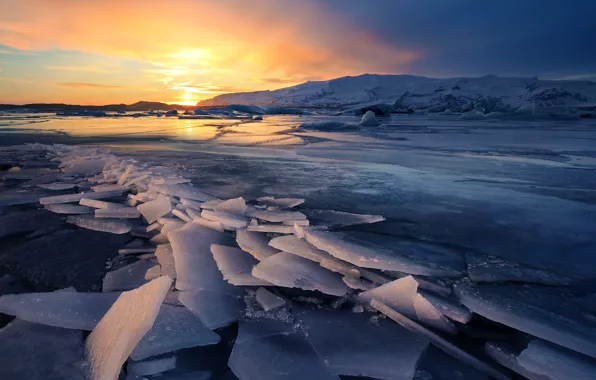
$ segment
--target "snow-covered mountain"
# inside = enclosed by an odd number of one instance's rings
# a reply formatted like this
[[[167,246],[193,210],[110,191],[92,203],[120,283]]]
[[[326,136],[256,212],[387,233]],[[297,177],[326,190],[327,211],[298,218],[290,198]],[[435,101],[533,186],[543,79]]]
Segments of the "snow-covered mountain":
[[[345,108],[358,105],[386,103],[394,105],[394,109],[430,109],[439,112],[449,108],[453,111],[464,111],[471,108],[481,106],[488,112],[515,109],[527,103],[537,107],[569,106],[596,102],[596,83],[589,81],[540,80],[536,78],[516,78],[489,76],[474,78],[454,78],[440,79],[406,75],[385,75],[365,74],[359,76],[338,78],[326,81],[311,81],[298,85],[271,91],[262,91],[226,94],[199,102],[197,106],[223,106],[231,104],[248,104],[262,106],[341,107]]]

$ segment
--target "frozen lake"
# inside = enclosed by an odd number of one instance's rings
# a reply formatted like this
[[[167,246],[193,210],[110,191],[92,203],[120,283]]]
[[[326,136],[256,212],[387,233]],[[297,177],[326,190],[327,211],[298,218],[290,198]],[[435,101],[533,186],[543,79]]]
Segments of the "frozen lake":
[[[301,124],[334,121],[357,124],[358,118],[350,116],[266,116],[259,122],[232,119],[185,120],[174,118],[102,118],[60,117],[40,114],[0,116],[0,145],[9,145],[30,142],[80,144],[108,147],[115,153],[168,166],[180,170],[197,185],[223,198],[241,196],[248,198],[264,195],[302,197],[307,199],[306,207],[384,215],[388,221],[363,227],[368,230],[418,240],[433,241],[462,249],[495,255],[582,279],[596,279],[596,235],[596,125],[595,121],[564,121],[492,122],[458,121],[455,116],[419,116],[399,115],[383,120],[385,127],[342,132],[300,128]]]

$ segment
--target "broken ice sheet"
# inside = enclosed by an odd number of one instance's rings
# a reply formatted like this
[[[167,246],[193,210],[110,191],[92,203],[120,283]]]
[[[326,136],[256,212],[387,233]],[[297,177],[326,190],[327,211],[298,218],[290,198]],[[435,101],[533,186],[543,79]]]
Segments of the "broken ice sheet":
[[[160,265],[162,274],[168,276],[173,279],[176,279],[177,275],[176,274],[175,263],[172,248],[170,244],[162,244],[157,246],[155,254]]]
[[[245,306],[243,301],[235,296],[218,292],[206,290],[201,290],[197,291],[179,291],[178,296],[179,300],[202,321],[204,325],[211,329],[215,329],[227,326],[235,322],[240,318]]]
[[[241,216],[232,214],[225,212],[220,212],[207,210],[203,210],[200,216],[208,220],[220,222],[225,229],[234,229],[245,228],[248,224],[247,219]]]
[[[40,198],[39,201],[42,205],[65,203],[79,202],[82,198],[93,199],[103,199],[116,197],[122,195],[122,191],[107,191],[109,192],[89,193],[85,193],[69,194],[47,197]]]
[[[256,200],[260,203],[258,204],[269,206],[276,206],[282,208],[292,208],[297,206],[305,202],[305,200],[301,198],[276,198],[269,196],[261,197]]]
[[[286,302],[283,298],[279,297],[271,292],[264,288],[261,287],[256,290],[256,300],[261,307],[262,307],[265,312],[268,312],[277,308],[284,306]]]
[[[493,256],[483,255],[470,252],[466,253],[467,269],[468,275],[471,280],[475,282],[519,282],[536,283],[548,285],[561,286],[569,284],[572,280],[568,277],[544,270],[528,266],[517,262],[509,261]]]
[[[484,317],[589,356],[596,358],[596,322],[587,315],[584,310],[576,304],[562,291],[558,289],[536,285],[494,284],[484,284],[474,285],[460,281],[453,289],[462,303],[472,311]]]
[[[132,227],[131,223],[127,221],[108,219],[97,219],[91,216],[82,216],[72,215],[67,217],[67,222],[74,224],[80,227],[92,230],[111,233],[116,234],[122,234],[126,233],[130,231]]]
[[[313,261],[320,263],[322,260],[332,258],[330,254],[317,248],[303,239],[300,239],[291,235],[289,236],[283,236],[274,238],[269,241],[270,246],[279,250],[295,254]]]
[[[365,376],[377,379],[396,380],[409,380],[413,378],[419,358],[425,351],[428,345],[428,340],[386,319],[381,319],[376,323],[370,322],[370,314],[356,314],[348,309],[335,310],[313,309],[306,307],[294,308],[294,316],[300,321],[300,325],[305,330],[306,336],[331,372],[340,375]]]
[[[9,294],[0,297],[0,313],[12,315],[22,320],[58,327],[82,330],[92,330],[119,297],[120,293],[91,293],[69,292],[49,292],[47,293]]]
[[[260,278],[278,286],[308,290],[317,290],[323,293],[338,296],[342,296],[349,290],[339,275],[321,267],[318,264],[311,261],[287,252],[281,252],[266,259],[253,268],[252,272],[253,276]]]
[[[119,191],[118,190],[123,192],[129,190],[129,187],[127,186],[115,184],[100,184],[102,185],[93,186],[91,189],[95,192],[115,191]]]
[[[373,298],[387,305],[411,319],[418,320],[434,328],[447,333],[454,334],[458,332],[453,324],[446,319],[444,315],[425,298],[418,293],[418,284],[411,275],[370,290],[363,292],[358,295],[358,299],[365,303],[369,303]]]
[[[214,210],[215,207],[224,202],[225,201],[217,199],[214,199],[201,203],[200,207],[203,209]]]
[[[56,380],[60,379],[77,380],[85,379],[83,369],[83,337],[81,332],[62,328],[47,326],[16,319],[0,330],[0,378],[6,380]]]
[[[289,220],[305,220],[306,216],[300,212],[290,211],[272,211],[258,210],[253,212],[251,216],[256,218],[270,222],[281,222]]]
[[[193,222],[203,226],[220,232],[224,232],[225,230],[221,223],[218,221],[214,221],[208,220],[200,216],[200,213],[191,209],[187,209],[187,214],[191,217]]]
[[[159,357],[154,358],[150,358],[146,360],[140,361],[129,360],[127,367],[127,373],[130,375],[142,376],[158,374],[164,372],[171,370],[176,368],[176,355],[164,355]]]
[[[210,248],[218,268],[223,275],[223,279],[236,286],[250,286],[271,285],[269,282],[256,278],[250,274],[254,266],[260,262],[249,254],[237,248],[214,244]]]
[[[214,200],[215,197],[200,190],[192,186],[181,184],[164,184],[162,185],[151,185],[150,189],[154,190],[160,193],[165,194],[196,201],[205,201]]]
[[[389,236],[353,231],[349,234],[338,232],[316,231],[304,228],[305,239],[318,248],[328,252],[335,257],[360,267],[369,268],[400,271],[405,273],[431,276],[458,277],[462,275],[464,268],[463,258],[456,252],[444,247],[425,243],[413,243]]]
[[[156,221],[161,217],[167,214],[172,210],[172,206],[169,197],[165,196],[158,196],[157,199],[146,202],[137,206],[138,211],[141,213],[148,223],[152,223]]]
[[[236,231],[236,242],[242,250],[249,253],[256,259],[260,261],[280,252],[280,251],[269,246],[270,241],[266,234],[257,232],[251,232],[243,229]]]
[[[243,216],[245,215],[247,207],[245,201],[242,197],[230,199],[220,203],[215,206],[213,210],[217,212],[225,212],[236,215]]]
[[[246,229],[251,232],[272,233],[289,234],[294,233],[295,226],[291,226],[276,224],[260,224],[258,225],[249,225]]]
[[[98,173],[102,171],[105,165],[109,162],[110,158],[98,158],[96,159],[82,159],[73,162],[70,166],[62,168],[64,173],[73,174],[85,174]]]
[[[268,320],[258,320],[254,321],[239,321],[238,336],[228,363],[235,375],[241,380],[302,380],[306,379],[313,380],[339,380],[338,376],[330,373],[318,355],[307,340],[292,330],[292,326],[280,322]]]
[[[210,248],[212,244],[220,244],[225,243],[226,235],[208,228],[192,223],[188,223],[182,228],[169,232],[168,235],[171,245],[175,262],[175,267],[177,275],[176,289],[181,290],[211,290],[234,294],[238,292],[239,290],[224,280],[211,253]]]
[[[103,285],[102,292],[109,292],[121,290],[131,290],[143,285],[147,282],[145,279],[145,273],[156,264],[149,260],[141,260],[106,274],[103,280]]]
[[[93,209],[85,206],[74,205],[68,204],[52,204],[44,206],[44,208],[49,211],[60,214],[88,214],[93,213]]]
[[[136,346],[130,355],[133,360],[140,360],[162,354],[190,347],[210,345],[219,343],[220,337],[203,324],[190,310],[185,308],[164,304],[161,307],[153,325],[151,328]]]
[[[101,209],[117,209],[121,208],[126,207],[125,205],[120,203],[110,202],[98,200],[86,198],[82,198],[79,202],[80,205]]]
[[[134,207],[123,207],[119,208],[115,208],[95,209],[95,218],[111,218],[132,219],[137,218],[141,215],[139,211]]]
[[[89,363],[89,376],[91,380],[116,380],[119,376],[122,366],[133,350],[153,325],[157,316],[163,301],[173,281],[165,275],[134,290],[122,293],[118,299],[94,329],[87,339],[85,349],[86,356]]]
[[[331,210],[303,210],[303,211],[309,219],[316,221],[316,225],[323,225],[329,228],[338,228],[352,225],[377,223],[385,220],[384,216],[376,215],[357,214]]]

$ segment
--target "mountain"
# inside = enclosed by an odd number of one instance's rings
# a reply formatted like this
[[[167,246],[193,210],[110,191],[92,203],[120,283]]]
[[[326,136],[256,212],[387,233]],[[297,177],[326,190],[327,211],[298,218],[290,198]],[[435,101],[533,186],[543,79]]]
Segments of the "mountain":
[[[59,103],[36,103],[19,105],[7,104],[0,104],[0,110],[28,109],[43,112],[54,112],[77,111],[87,110],[88,111],[104,111],[111,112],[124,111],[135,112],[155,110],[170,110],[174,109],[179,110],[191,110],[195,108],[194,106],[186,106],[156,102],[140,101],[130,105],[122,104],[113,104],[97,106],[67,104]]]
[[[393,105],[394,109],[427,109],[432,108],[438,112],[449,108],[453,111],[461,111],[479,104],[487,111],[515,109],[527,104],[539,107],[569,106],[596,102],[596,83],[589,81],[572,81],[542,80],[535,78],[520,78],[500,77],[491,75],[477,78],[451,78],[441,79],[407,75],[387,75],[365,74],[364,75],[343,77],[326,81],[311,81],[298,85],[271,91],[262,91],[226,94],[199,102],[196,106],[225,106],[231,104],[248,104],[262,106],[311,107],[345,108],[355,106],[385,103]]]

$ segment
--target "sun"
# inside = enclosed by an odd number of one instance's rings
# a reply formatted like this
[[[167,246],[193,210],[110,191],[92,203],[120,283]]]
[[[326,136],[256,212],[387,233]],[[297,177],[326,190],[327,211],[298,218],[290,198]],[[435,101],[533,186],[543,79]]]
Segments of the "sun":
[[[193,93],[188,91],[184,91],[183,95],[182,95],[176,99],[180,99],[171,103],[176,104],[187,106],[192,106],[196,105],[199,99],[195,98],[195,97]]]

